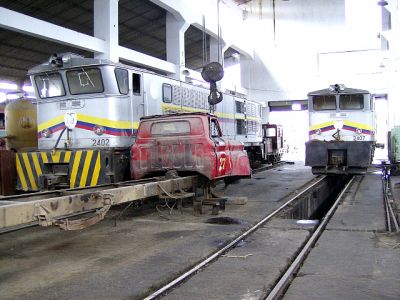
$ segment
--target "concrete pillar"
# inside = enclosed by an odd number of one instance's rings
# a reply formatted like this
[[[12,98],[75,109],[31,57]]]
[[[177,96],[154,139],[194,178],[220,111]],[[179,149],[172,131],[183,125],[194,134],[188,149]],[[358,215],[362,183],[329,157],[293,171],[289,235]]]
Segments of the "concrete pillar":
[[[104,52],[95,54],[95,58],[108,59],[115,62],[119,62],[119,54],[118,49],[119,45],[118,30],[118,0],[94,0],[94,36],[103,40],[106,42]]]
[[[184,19],[178,20],[169,12],[167,12],[166,19],[166,41],[167,61],[176,64],[176,72],[174,76],[176,79],[184,81],[186,76],[182,73],[185,69],[185,44],[184,35],[185,31],[189,28],[190,24],[185,22]]]

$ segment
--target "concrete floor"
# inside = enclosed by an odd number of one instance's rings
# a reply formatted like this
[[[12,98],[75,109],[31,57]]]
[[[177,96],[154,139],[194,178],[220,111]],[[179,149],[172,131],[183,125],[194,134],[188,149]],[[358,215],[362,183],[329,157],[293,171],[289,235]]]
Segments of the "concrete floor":
[[[0,235],[0,283],[1,299],[133,299],[140,298],[154,288],[178,274],[231,240],[235,235],[263,217],[280,205],[280,200],[289,193],[295,191],[313,177],[309,169],[301,164],[283,166],[256,174],[252,179],[244,180],[228,188],[227,195],[248,196],[247,205],[228,205],[225,212],[219,215],[239,219],[239,224],[221,225],[205,223],[211,217],[209,209],[204,215],[197,217],[193,216],[191,207],[185,208],[182,216],[176,209],[169,220],[161,219],[157,212],[151,211],[135,216],[130,212],[120,219],[115,228],[112,214],[118,214],[119,210],[113,210],[105,220],[90,228],[76,232],[64,232],[54,228],[31,228],[12,233]],[[216,284],[209,290],[207,280],[203,283],[205,287],[192,294],[186,292],[178,297],[188,298],[209,299],[220,286],[225,286],[218,292],[221,297],[234,298],[238,295],[258,295],[278,273],[279,266],[290,259],[289,246],[280,243],[283,239],[296,248],[309,232],[305,229],[294,227],[293,222],[286,221],[273,227],[266,227],[258,233],[262,238],[255,236],[228,255],[253,254],[245,259],[236,258],[228,256],[223,259],[232,263],[224,272],[232,276],[228,278],[221,276],[223,284]],[[233,293],[228,292],[240,277],[245,279],[242,286]],[[260,252],[259,247],[271,247],[271,252],[266,254]],[[244,277],[254,267],[257,273],[252,277]],[[263,242],[256,245],[255,240]]]
[[[208,208],[203,216],[193,216],[191,207],[184,208],[183,215],[175,209],[169,220],[163,219],[152,209],[138,214],[131,210],[120,219],[115,227],[113,217],[121,211],[116,209],[102,222],[88,229],[76,232],[64,232],[54,228],[31,228],[8,234],[0,235],[0,299],[139,299],[227,243],[235,236],[279,206],[290,192],[296,191],[313,177],[309,169],[299,163],[261,172],[228,188],[227,195],[248,197],[247,205],[227,205],[226,211],[218,215],[234,218],[238,224],[222,225],[206,223],[212,217]],[[358,191],[356,196],[348,195],[339,208],[286,293],[284,299],[400,299],[400,235],[385,233],[380,175],[369,175],[358,185],[354,185],[352,189]],[[309,234],[310,227],[300,226],[295,220],[274,219],[217,261],[167,295],[166,299],[257,299],[268,291]]]

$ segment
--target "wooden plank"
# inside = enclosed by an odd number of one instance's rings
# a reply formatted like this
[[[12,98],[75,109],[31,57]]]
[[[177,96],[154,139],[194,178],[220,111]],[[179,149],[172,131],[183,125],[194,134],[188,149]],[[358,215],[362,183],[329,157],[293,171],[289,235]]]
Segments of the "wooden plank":
[[[15,194],[16,180],[15,154],[15,152],[11,150],[0,150],[0,194],[6,196]]]

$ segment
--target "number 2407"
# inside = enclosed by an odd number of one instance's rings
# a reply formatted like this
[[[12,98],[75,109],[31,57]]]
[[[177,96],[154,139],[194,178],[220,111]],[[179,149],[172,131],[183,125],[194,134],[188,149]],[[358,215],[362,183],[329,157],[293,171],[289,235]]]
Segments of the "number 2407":
[[[356,141],[364,141],[365,140],[365,136],[363,135],[355,135],[357,136],[353,136],[353,140]]]

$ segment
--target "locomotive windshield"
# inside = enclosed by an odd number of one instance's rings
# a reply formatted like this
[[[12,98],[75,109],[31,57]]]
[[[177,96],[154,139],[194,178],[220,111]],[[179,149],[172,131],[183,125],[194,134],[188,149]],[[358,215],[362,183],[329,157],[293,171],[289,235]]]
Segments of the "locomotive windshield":
[[[81,94],[100,93],[104,91],[100,69],[96,68],[80,68],[82,69],[67,71],[66,75],[69,87],[70,93],[74,95]]]
[[[336,110],[336,99],[335,95],[321,95],[319,96],[314,96],[313,99],[313,109],[317,111],[322,110]]]
[[[359,110],[364,108],[364,95],[362,94],[350,94],[348,95],[340,95],[339,100],[339,108],[342,110]]]
[[[57,72],[53,73],[47,73],[40,75],[36,75],[35,77],[35,81],[39,96],[43,99],[46,98],[56,97],[65,95],[65,91],[61,77],[61,75]]]

